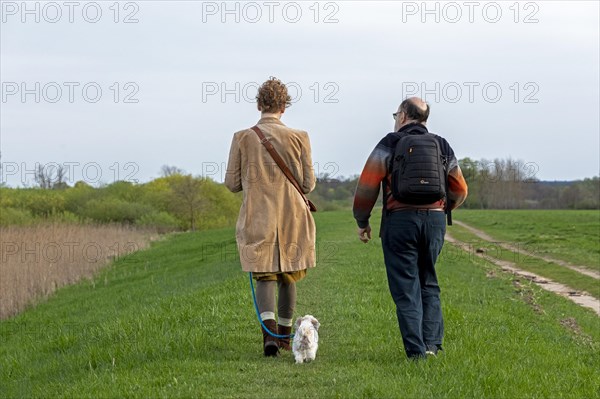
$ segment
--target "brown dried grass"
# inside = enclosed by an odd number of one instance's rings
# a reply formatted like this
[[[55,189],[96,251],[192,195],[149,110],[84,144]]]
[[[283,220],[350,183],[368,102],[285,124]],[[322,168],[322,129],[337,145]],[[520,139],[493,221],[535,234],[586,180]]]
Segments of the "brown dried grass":
[[[32,304],[50,295],[57,289],[85,278],[90,278],[100,269],[116,257],[144,248],[149,244],[151,234],[147,231],[116,225],[50,224],[52,225],[22,226],[0,227],[0,319],[4,319],[16,314]]]

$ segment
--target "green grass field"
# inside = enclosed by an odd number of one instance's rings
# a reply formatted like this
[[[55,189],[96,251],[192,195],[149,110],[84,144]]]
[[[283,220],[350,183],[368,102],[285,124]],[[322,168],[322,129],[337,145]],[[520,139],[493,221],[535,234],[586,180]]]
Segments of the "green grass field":
[[[379,239],[366,245],[359,242],[350,212],[317,213],[319,265],[298,286],[297,315],[311,313],[321,321],[320,346],[316,362],[296,366],[290,353],[275,359],[261,357],[261,333],[253,309],[247,274],[241,273],[232,229],[178,234],[154,243],[150,249],[121,258],[91,281],[64,288],[46,301],[14,318],[0,323],[0,391],[2,397],[332,397],[415,398],[434,397],[555,398],[559,397],[588,398],[600,396],[600,319],[593,313],[523,280],[517,282],[494,266],[446,244],[438,265],[446,327],[445,354],[416,363],[405,358],[392,301],[387,286]],[[460,211],[454,217],[469,223]]]

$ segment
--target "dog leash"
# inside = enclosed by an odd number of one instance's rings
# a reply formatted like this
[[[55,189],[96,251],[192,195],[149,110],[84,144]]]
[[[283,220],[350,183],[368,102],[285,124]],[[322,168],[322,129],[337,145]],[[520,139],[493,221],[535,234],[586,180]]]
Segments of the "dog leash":
[[[249,277],[252,295],[254,303],[254,307],[256,312],[257,317],[262,327],[267,333],[273,337],[278,338],[293,338],[294,334],[285,335],[281,335],[273,333],[266,327],[261,318],[257,303],[255,291],[253,282],[252,273],[253,272],[249,272]]]

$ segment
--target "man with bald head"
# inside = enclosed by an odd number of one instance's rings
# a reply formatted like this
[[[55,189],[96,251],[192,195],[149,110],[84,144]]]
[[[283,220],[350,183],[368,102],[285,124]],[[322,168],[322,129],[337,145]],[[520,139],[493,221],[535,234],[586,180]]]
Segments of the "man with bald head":
[[[353,212],[358,225],[358,237],[365,244],[371,239],[370,215],[383,186],[383,214],[380,232],[390,292],[395,303],[398,321],[406,355],[410,358],[422,358],[428,355],[436,355],[442,348],[444,327],[440,299],[440,290],[435,269],[435,263],[443,245],[446,226],[446,213],[462,204],[467,197],[467,186],[453,151],[445,138],[429,133],[426,125],[431,107],[421,99],[415,97],[403,100],[394,116],[395,123],[394,132],[386,135],[377,145],[369,157],[359,179],[354,199]],[[399,197],[393,186],[399,179],[392,179],[392,173],[398,173],[393,164],[401,157],[398,148],[404,148],[400,142],[404,138],[429,140],[433,149],[439,156],[444,173],[444,187],[442,197],[430,203],[423,203],[422,198]],[[417,177],[416,182],[427,185],[431,179]],[[435,170],[436,165],[417,165],[427,170]],[[412,146],[407,152],[414,151]]]

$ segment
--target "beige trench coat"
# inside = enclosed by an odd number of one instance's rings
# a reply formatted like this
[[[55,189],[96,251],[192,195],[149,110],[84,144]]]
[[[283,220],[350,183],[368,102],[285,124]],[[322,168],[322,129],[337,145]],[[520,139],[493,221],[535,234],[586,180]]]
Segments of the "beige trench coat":
[[[245,272],[292,272],[314,267],[316,263],[315,248],[315,224],[312,216],[301,196],[281,171],[253,130],[247,129],[235,133],[232,142],[225,180],[225,184],[231,192],[243,191],[243,200],[236,227],[236,237],[242,268]],[[263,117],[257,124],[264,134],[271,142],[299,183],[304,193],[308,193],[315,188],[315,177],[312,162],[310,142],[307,132],[288,127],[276,117]]]

